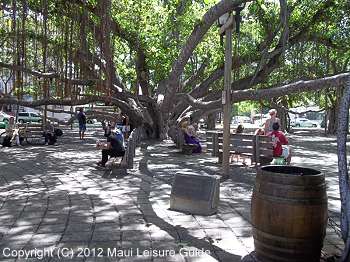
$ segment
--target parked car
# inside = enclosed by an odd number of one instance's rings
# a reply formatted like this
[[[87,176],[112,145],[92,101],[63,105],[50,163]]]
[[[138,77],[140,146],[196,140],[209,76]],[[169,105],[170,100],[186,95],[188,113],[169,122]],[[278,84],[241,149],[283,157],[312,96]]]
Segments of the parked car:
[[[318,127],[319,125],[320,124],[315,121],[310,120],[305,118],[298,118],[294,120],[290,120],[292,121],[290,123],[292,127]]]
[[[0,114],[0,122],[3,122],[8,123],[11,116],[11,115],[6,114],[6,113],[1,111]]]
[[[235,124],[251,123],[251,121],[250,117],[244,116],[234,116],[232,119],[232,123]]]
[[[86,121],[87,124],[94,124],[98,123],[97,119],[91,119],[89,117]]]
[[[18,115],[17,121],[20,123],[36,122],[41,123],[42,121],[42,116],[37,113],[31,112],[19,112]]]

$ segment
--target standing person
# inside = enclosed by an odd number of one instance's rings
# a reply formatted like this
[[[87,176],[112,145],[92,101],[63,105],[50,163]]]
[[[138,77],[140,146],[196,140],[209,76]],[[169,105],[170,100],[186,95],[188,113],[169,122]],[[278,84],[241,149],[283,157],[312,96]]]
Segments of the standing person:
[[[272,127],[274,123],[278,123],[280,127],[281,125],[281,123],[279,118],[277,118],[277,110],[275,109],[270,109],[269,112],[270,118],[266,120],[265,124],[264,125],[264,130],[265,134],[269,134],[268,133],[273,131],[273,129]]]
[[[84,140],[84,136],[86,129],[86,116],[84,112],[84,109],[82,108],[80,108],[77,117],[79,124],[79,134],[80,140]]]
[[[273,147],[273,157],[282,157],[286,159],[288,165],[290,164],[291,160],[291,156],[290,147],[286,145],[288,145],[288,141],[286,137],[283,132],[279,131],[280,125],[276,122],[272,124],[273,131],[268,134],[272,139]]]
[[[125,114],[123,114],[123,119],[122,123],[123,127],[122,129],[123,133],[125,139],[128,139],[129,134],[130,130],[129,119],[127,115]]]
[[[123,117],[122,113],[118,113],[116,116],[116,122],[115,127],[121,129],[122,129],[123,123]]]

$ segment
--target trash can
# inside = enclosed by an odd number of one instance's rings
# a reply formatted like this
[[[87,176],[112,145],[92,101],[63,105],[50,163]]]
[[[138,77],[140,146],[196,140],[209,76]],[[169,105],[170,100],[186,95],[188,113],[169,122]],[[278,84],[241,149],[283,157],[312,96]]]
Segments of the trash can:
[[[258,170],[251,203],[251,215],[253,227],[253,233],[255,249],[257,257],[260,261],[311,262],[319,262],[327,225],[328,216],[326,187],[324,174],[318,171],[313,169],[294,166],[278,166],[272,165],[262,167]]]

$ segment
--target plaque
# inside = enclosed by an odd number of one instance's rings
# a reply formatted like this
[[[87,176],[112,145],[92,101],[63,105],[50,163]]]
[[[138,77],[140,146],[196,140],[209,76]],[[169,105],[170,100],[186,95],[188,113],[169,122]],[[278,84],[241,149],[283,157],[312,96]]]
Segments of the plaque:
[[[197,174],[189,172],[178,172],[175,176],[172,188],[170,199],[170,209],[193,214],[206,215],[211,215],[217,212],[217,209],[219,200],[220,176],[213,176],[205,174]]]

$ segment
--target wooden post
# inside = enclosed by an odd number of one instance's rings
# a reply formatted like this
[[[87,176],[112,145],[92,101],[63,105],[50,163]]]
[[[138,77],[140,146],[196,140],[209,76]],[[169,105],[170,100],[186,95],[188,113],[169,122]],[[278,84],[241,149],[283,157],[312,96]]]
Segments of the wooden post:
[[[44,88],[43,86],[44,94],[44,99],[48,99],[48,88],[47,81],[46,79],[42,80],[45,82],[43,82]],[[45,103],[44,109],[44,113],[43,120],[42,122],[43,126],[45,126],[47,121],[47,105]]]
[[[226,178],[229,174],[230,138],[230,133],[231,111],[231,82],[232,60],[232,37],[233,21],[232,16],[223,27],[225,30],[226,43],[225,50],[225,59],[224,82],[224,88],[222,100],[223,106],[223,155],[222,168],[224,178],[225,176]]]
[[[132,139],[133,141],[133,156],[136,156],[136,152],[137,140],[135,136],[134,135]]]
[[[217,157],[219,153],[219,133],[217,132],[213,132],[212,143],[212,156]]]
[[[133,152],[134,142],[132,139],[128,141],[127,149],[125,153],[126,155],[127,153],[127,165],[128,169],[132,169],[133,167]]]
[[[177,148],[182,149],[182,147],[184,143],[184,134],[181,128],[179,128],[177,134],[177,139],[176,144],[177,142]]]
[[[253,159],[252,159],[255,163],[256,166],[260,161],[260,156],[259,139],[259,135],[255,135],[254,137],[254,141],[253,142],[254,148],[253,153],[254,151]]]

